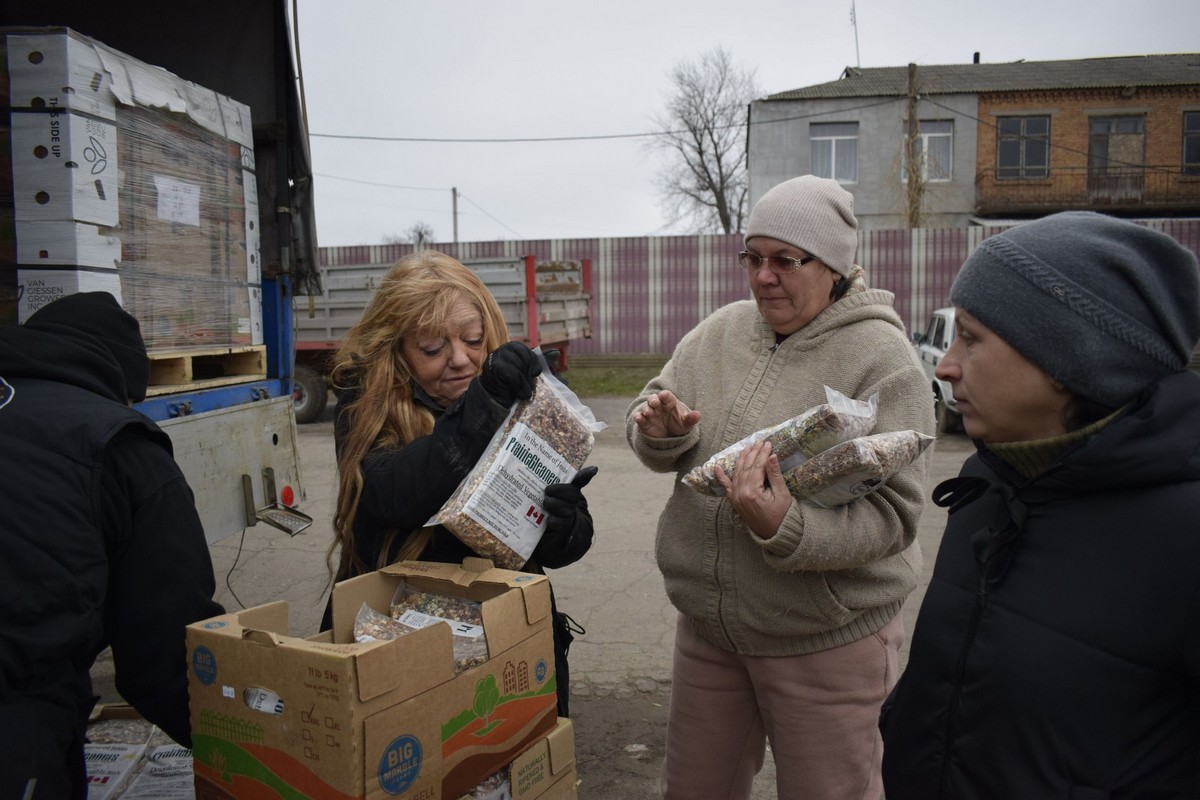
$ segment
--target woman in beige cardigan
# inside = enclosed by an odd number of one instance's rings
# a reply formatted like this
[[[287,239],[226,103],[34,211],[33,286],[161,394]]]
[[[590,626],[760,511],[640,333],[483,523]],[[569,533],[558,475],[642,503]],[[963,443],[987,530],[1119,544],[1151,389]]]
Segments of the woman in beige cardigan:
[[[880,705],[896,681],[903,626],[899,610],[920,575],[921,559],[916,537],[929,456],[921,457],[870,495],[831,509],[794,501],[768,445],[744,450],[732,480],[721,472],[725,497],[707,497],[677,482],[659,522],[655,551],[670,599],[679,611],[662,788],[664,798],[746,798],[770,740],[780,797],[880,798],[881,745],[876,725]],[[754,298],[720,308],[684,337],[659,376],[649,382],[627,413],[627,439],[640,460],[653,471],[684,473],[753,432],[790,419],[826,401],[825,386],[862,401],[877,395],[877,433],[897,430],[934,431],[930,392],[888,291],[868,289],[862,269],[854,264],[858,236],[851,195],[833,181],[804,176],[773,187],[751,210],[741,262]]]

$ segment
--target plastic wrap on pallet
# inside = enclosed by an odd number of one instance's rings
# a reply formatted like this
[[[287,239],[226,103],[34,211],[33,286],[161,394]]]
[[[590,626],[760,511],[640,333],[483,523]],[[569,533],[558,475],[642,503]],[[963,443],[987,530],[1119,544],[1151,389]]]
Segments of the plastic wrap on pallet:
[[[11,109],[0,133],[12,172],[0,203],[0,316],[14,314],[19,322],[56,297],[79,291],[110,290],[139,321],[149,350],[172,351],[262,344],[259,214],[249,107],[64,28],[3,32],[0,86],[9,90],[0,100]]]

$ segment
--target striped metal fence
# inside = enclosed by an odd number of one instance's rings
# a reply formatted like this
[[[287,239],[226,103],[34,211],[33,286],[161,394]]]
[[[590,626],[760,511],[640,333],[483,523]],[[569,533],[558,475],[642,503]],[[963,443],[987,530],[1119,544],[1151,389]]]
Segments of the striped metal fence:
[[[476,243],[436,243],[427,245],[461,260],[532,255],[541,260],[592,260],[592,338],[571,343],[573,355],[670,354],[683,335],[718,307],[750,296],[748,282],[736,259],[744,244],[740,235],[698,235],[684,236],[500,241]],[[921,330],[930,310],[946,305],[950,285],[964,260],[985,238],[1004,229],[988,226],[967,228],[871,230],[859,231],[858,261],[865,269],[869,285],[894,292],[896,310],[910,330]],[[320,247],[321,266],[390,263],[413,251],[413,244]],[[1151,220],[1142,223],[1167,233],[1200,255],[1200,220]]]

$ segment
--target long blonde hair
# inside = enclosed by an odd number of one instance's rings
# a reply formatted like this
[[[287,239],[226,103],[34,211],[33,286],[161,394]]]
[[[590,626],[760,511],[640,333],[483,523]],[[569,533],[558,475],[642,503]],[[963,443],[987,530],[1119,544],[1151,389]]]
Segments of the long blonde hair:
[[[334,521],[335,536],[327,555],[332,568],[334,551],[341,547],[335,579],[349,578],[352,569],[359,572],[382,567],[389,562],[388,553],[397,536],[408,531],[389,530],[375,565],[366,565],[355,555],[353,527],[363,486],[362,460],[373,447],[402,447],[433,430],[435,416],[413,399],[411,370],[401,350],[406,339],[442,335],[447,314],[455,303],[464,299],[481,313],[486,351],[490,353],[510,338],[500,307],[476,273],[442,252],[425,250],[403,257],[389,269],[369,302],[360,321],[351,328],[335,356],[332,375],[334,387],[357,386],[358,398],[338,413],[346,415],[345,432],[338,456],[338,496]],[[432,533],[428,528],[413,532],[396,558],[400,560],[417,557],[427,544]]]

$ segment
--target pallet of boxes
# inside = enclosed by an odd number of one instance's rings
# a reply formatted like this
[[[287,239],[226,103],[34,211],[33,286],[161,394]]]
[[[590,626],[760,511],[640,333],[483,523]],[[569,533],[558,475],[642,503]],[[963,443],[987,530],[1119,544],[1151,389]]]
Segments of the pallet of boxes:
[[[0,122],[0,298],[0,324],[23,322],[48,301],[80,291],[108,291],[138,320],[152,361],[149,395],[165,393],[182,384],[234,374],[265,374],[259,255],[259,210],[250,108],[66,28],[4,28],[0,30],[0,97],[5,109]]]
[[[305,640],[287,635],[287,604],[273,603],[188,626],[189,679],[196,795],[203,800],[232,797],[389,798],[444,800],[557,800],[577,797],[573,730],[569,720],[558,718],[550,588],[546,576],[521,571],[544,529],[545,514],[538,504],[546,484],[570,480],[590,452],[594,431],[603,428],[562,384],[543,373],[530,400],[516,404],[475,467],[430,523],[443,524],[482,556],[456,564],[405,561],[335,584],[332,595],[332,628]]]

